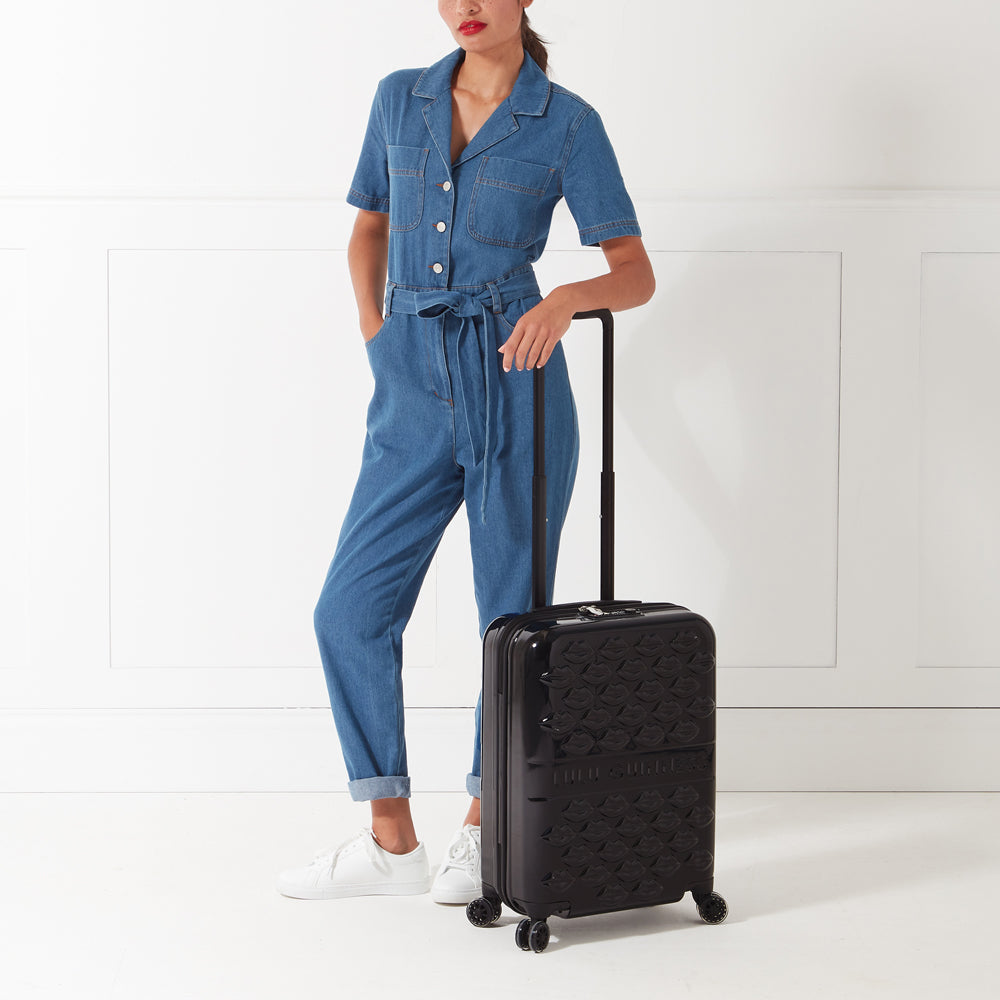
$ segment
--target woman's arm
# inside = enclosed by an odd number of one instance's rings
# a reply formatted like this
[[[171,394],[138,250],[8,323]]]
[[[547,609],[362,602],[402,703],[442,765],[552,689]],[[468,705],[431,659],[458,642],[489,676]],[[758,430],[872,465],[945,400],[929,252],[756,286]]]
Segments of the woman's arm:
[[[383,321],[382,310],[387,272],[388,234],[388,214],[359,209],[348,247],[348,263],[357,304],[361,331],[366,341],[372,339],[381,327]]]
[[[651,298],[655,289],[653,270],[641,238],[637,236],[623,236],[605,241],[600,244],[609,265],[609,273],[595,278],[558,286],[536,306],[521,317],[511,335],[501,348],[504,368],[509,371],[512,363],[520,370],[544,365],[558,342],[569,328],[573,315],[577,312],[601,308],[620,311],[644,304]]]

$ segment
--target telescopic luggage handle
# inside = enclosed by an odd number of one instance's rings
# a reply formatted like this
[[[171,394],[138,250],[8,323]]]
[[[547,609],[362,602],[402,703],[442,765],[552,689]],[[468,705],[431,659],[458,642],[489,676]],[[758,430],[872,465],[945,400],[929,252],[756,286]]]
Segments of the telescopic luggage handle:
[[[601,484],[600,565],[600,600],[613,601],[614,581],[614,502],[615,492],[613,462],[613,318],[610,309],[600,309],[575,313],[573,319],[600,318],[603,329],[603,438]],[[546,549],[546,508],[544,380],[544,368],[535,367],[534,372],[534,466],[532,497],[532,605],[536,608],[546,605],[546,580],[547,572]]]

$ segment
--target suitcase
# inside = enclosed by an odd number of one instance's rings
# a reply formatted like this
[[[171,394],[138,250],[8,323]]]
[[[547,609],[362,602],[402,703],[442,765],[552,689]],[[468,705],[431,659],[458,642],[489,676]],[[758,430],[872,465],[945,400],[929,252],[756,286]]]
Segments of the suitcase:
[[[703,921],[719,924],[729,913],[724,899],[714,891],[715,787],[715,634],[702,616],[676,604],[613,599],[614,488],[612,418],[613,392],[613,320],[609,310],[576,313],[574,319],[601,318],[604,334],[603,463],[601,487],[601,600],[545,607],[544,369],[534,370],[534,452],[532,562],[533,610],[493,620],[483,638],[482,777],[481,808],[482,895],[466,907],[470,923],[485,927],[498,919],[504,905],[523,915],[514,938],[520,949],[541,952],[549,941],[549,916],[574,917],[676,902],[690,890]]]

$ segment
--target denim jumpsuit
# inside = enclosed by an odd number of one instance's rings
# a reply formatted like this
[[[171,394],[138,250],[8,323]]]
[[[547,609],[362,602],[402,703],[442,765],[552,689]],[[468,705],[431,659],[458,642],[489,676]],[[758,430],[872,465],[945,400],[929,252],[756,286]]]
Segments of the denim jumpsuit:
[[[495,617],[529,609],[532,451],[532,373],[503,370],[499,350],[521,315],[542,300],[531,266],[544,249],[555,204],[565,196],[583,245],[641,233],[612,148],[597,112],[576,95],[552,83],[527,53],[512,91],[453,163],[451,159],[452,74],[464,52],[459,48],[427,69],[395,71],[378,85],[348,203],[390,216],[384,324],[366,347],[375,385],[368,411],[361,470],[314,616],[326,682],[349,777],[348,789],[354,801],[410,796],[404,735],[401,637],[444,529],[463,502],[467,505],[480,635]],[[546,364],[548,596],[550,603],[559,539],[575,477],[578,448],[577,419],[561,343]],[[481,694],[467,791],[480,795]]]

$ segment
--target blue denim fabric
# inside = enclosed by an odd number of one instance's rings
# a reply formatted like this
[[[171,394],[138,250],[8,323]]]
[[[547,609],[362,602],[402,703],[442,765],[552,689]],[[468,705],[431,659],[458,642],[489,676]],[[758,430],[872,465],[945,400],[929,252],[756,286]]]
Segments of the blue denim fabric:
[[[526,52],[514,88],[455,160],[451,162],[452,74],[464,52],[460,48],[425,70],[401,70],[379,81],[348,202],[359,208],[389,214],[386,322],[366,347],[375,381],[359,478],[314,616],[330,701],[348,770],[350,792],[355,801],[410,795],[404,734],[401,637],[444,529],[462,503],[467,503],[480,634],[495,617],[530,607],[532,432],[532,373],[503,371],[499,349],[522,314],[542,300],[530,266],[544,250],[554,206],[564,196],[587,246],[621,235],[642,235],[611,145],[597,111],[575,94],[551,83]],[[578,449],[576,413],[561,343],[546,364],[548,511],[548,598],[550,602],[560,535],[575,477]],[[482,700],[479,696],[468,791],[479,796]]]
[[[442,533],[463,501],[467,503],[480,636],[494,617],[530,608],[530,566],[533,382],[532,372],[504,371],[498,349],[519,317],[541,299],[529,268],[489,285],[460,292],[391,290],[391,312],[366,349],[376,384],[369,408],[361,471],[314,617],[331,705],[348,772],[348,789],[355,800],[410,796],[404,733],[401,638]],[[576,473],[579,435],[564,353],[560,343],[546,366],[546,413],[548,552],[548,598],[551,602],[559,540]],[[468,789],[478,797],[481,772],[481,704],[479,700]]]
[[[347,201],[355,207],[389,213],[390,233],[388,272],[391,281],[405,285],[446,288],[480,284],[539,259],[546,243],[554,206],[564,197],[577,224],[581,243],[591,246],[620,235],[642,235],[611,144],[597,110],[577,95],[551,82],[527,53],[511,95],[499,106],[453,163],[450,154],[452,112],[451,77],[464,51],[458,49],[425,70],[401,70],[386,77],[378,84],[362,149]]]

